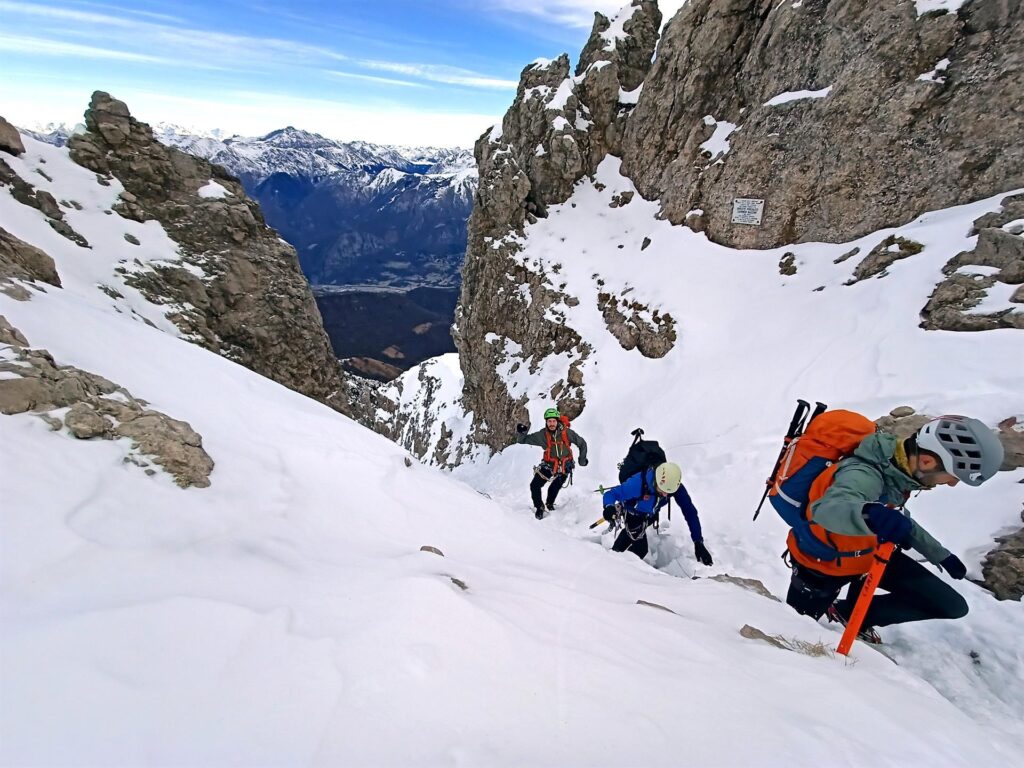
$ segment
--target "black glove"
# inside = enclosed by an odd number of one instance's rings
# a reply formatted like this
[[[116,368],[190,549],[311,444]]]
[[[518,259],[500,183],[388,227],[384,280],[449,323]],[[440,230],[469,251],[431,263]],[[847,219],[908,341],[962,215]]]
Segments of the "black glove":
[[[713,560],[711,555],[702,541],[698,541],[694,543],[696,559],[702,564],[706,566],[709,566],[713,565]]]
[[[966,575],[966,566],[955,554],[951,554],[941,561],[940,566],[949,574],[951,578],[958,580],[963,579]]]
[[[610,523],[614,523],[615,519],[618,514],[617,508],[613,505],[604,506],[603,517],[606,521]]]
[[[516,425],[516,430],[518,434],[526,434],[529,429],[529,425],[520,423]]]
[[[867,526],[878,538],[882,542],[892,542],[899,546],[907,546],[912,530],[912,523],[910,519],[899,511],[879,503],[871,503],[864,506],[863,512]]]
[[[589,461],[585,458],[581,457],[578,461],[579,466],[584,467],[588,465]]]

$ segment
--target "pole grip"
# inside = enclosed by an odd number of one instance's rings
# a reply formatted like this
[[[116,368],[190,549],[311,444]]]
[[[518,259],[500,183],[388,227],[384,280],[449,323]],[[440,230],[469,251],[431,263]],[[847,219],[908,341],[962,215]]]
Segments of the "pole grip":
[[[802,429],[804,419],[809,409],[809,403],[802,399],[798,399],[798,404],[787,432],[786,437],[792,438],[798,435]]]

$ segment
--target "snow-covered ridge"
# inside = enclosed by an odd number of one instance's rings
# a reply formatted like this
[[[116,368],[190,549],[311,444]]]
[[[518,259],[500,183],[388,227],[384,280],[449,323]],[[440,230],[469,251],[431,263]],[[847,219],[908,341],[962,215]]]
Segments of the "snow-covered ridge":
[[[475,162],[471,151],[457,148],[419,147],[381,145],[363,141],[341,142],[290,126],[256,137],[229,135],[218,129],[203,131],[166,123],[153,125],[154,137],[163,144],[174,147],[224,166],[233,173],[256,183],[276,173],[310,177],[322,177],[337,174],[364,173],[371,177],[383,170],[392,169],[412,174],[450,177],[455,184],[475,175]],[[64,124],[49,124],[32,127],[30,134],[46,142],[62,145],[74,129]]]
[[[295,176],[314,177],[362,173],[371,178],[385,170],[394,170],[417,175],[449,176],[456,179],[475,167],[472,152],[460,149],[379,145],[366,142],[338,142],[310,132],[288,127],[260,137],[233,137],[223,140],[165,131],[160,134],[161,141],[222,165],[237,175],[246,176],[257,182],[274,174],[281,173]]]

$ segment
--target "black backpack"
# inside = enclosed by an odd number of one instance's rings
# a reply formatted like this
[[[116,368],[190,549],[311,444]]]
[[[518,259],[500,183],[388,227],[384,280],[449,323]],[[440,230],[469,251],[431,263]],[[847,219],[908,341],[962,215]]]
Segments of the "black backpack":
[[[632,432],[634,439],[625,457],[619,465],[619,483],[625,482],[629,477],[666,462],[666,454],[657,441],[641,439],[644,433],[640,427]],[[644,494],[649,492],[646,483],[646,475],[643,479]]]
[[[619,482],[623,483],[631,476],[642,472],[641,479],[642,494],[647,497],[651,492],[646,479],[646,470],[655,467],[667,461],[666,454],[657,441],[641,439],[644,433],[643,428],[637,428],[631,433],[635,438],[623,460],[619,465]],[[658,530],[660,518],[660,509],[655,517],[654,527]],[[671,520],[671,498],[669,498],[668,509],[668,516]]]

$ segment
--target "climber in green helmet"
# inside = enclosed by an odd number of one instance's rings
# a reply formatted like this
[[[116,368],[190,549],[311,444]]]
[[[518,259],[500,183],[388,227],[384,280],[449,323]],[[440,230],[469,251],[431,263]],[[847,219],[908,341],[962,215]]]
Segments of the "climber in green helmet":
[[[587,442],[570,428],[569,418],[560,414],[558,408],[549,408],[544,411],[545,427],[533,433],[529,433],[529,426],[525,424],[517,424],[517,443],[532,445],[544,448],[542,463],[536,466],[530,488],[536,519],[542,519],[545,514],[545,506],[541,498],[541,488],[550,480],[551,484],[547,491],[546,510],[553,510],[556,498],[575,466],[571,445],[575,444],[579,450],[579,466],[587,466]]]

